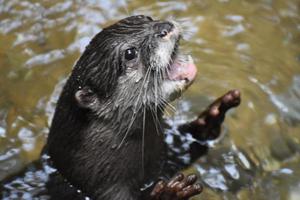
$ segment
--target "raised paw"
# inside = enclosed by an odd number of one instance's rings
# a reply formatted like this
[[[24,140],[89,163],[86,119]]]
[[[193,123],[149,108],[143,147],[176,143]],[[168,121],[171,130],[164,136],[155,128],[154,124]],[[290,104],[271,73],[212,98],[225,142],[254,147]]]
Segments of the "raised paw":
[[[181,173],[180,173],[175,176],[168,182],[164,181],[159,181],[155,186],[153,190],[150,195],[151,195],[152,199],[159,200],[186,200],[193,196],[194,196],[201,193],[203,189],[201,185],[199,183],[195,183],[197,180],[197,176],[194,174],[190,174],[192,175],[185,176]]]
[[[198,119],[206,120],[207,124],[209,121],[209,120],[215,122],[219,122],[224,120],[224,116],[227,111],[231,108],[235,107],[239,105],[241,100],[240,93],[238,90],[231,90],[213,102],[204,112],[199,115]]]
[[[206,140],[213,139],[217,138],[220,134],[221,130],[221,126],[224,120],[226,112],[230,109],[239,105],[241,101],[241,95],[239,91],[237,90],[231,90],[216,100],[210,105],[205,110],[205,111],[200,114],[196,120],[187,125],[184,125],[180,128],[184,131],[190,132],[195,138],[202,140]]]
[[[204,135],[203,136],[208,139],[213,139],[217,138],[220,134],[221,126],[224,120],[226,112],[230,109],[239,105],[241,101],[241,96],[239,91],[237,90],[231,90],[216,100],[202,113],[201,113],[196,121],[196,123],[198,123],[199,128],[203,130],[202,131]]]

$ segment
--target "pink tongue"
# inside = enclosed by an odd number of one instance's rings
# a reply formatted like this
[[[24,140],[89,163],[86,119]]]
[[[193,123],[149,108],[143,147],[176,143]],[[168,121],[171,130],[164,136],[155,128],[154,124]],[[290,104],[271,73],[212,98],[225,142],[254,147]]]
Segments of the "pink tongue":
[[[171,68],[169,72],[169,76],[170,80],[184,80],[193,81],[195,78],[197,72],[197,68],[196,68],[195,64],[187,62],[183,62],[175,61],[171,67]]]

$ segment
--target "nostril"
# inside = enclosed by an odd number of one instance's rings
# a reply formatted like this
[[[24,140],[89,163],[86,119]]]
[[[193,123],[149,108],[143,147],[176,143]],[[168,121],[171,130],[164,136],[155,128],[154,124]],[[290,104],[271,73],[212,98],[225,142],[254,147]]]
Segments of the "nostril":
[[[165,37],[168,33],[169,32],[165,29],[164,29],[160,32],[159,37]]]
[[[164,37],[168,35],[173,30],[174,26],[172,23],[168,22],[158,22],[160,23],[156,23],[154,26],[154,29],[156,33],[155,35],[159,37]]]

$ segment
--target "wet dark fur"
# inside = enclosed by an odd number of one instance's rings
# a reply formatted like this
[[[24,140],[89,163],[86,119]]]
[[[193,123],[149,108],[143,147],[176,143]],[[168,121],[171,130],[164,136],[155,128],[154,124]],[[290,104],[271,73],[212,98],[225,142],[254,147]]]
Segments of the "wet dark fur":
[[[158,175],[165,150],[162,135],[157,133],[153,116],[148,111],[143,143],[142,102],[138,102],[137,114],[136,119],[131,126],[129,134],[126,130],[131,122],[137,94],[141,87],[142,82],[132,85],[125,85],[123,89],[117,87],[119,77],[122,76],[128,64],[123,59],[122,53],[133,44],[141,50],[139,62],[143,62],[143,66],[149,66],[149,56],[155,43],[150,40],[155,33],[152,20],[142,16],[123,20],[105,29],[94,37],[77,63],[63,90],[57,105],[48,140],[48,152],[57,168],[74,186],[79,188],[85,193],[96,199],[137,199],[140,195],[139,189],[145,181]],[[87,108],[82,108],[75,99],[75,94],[78,90],[87,87],[93,91],[92,97],[95,104]],[[125,90],[122,94],[122,100],[112,97],[121,94],[115,90]],[[158,114],[158,120],[161,121],[161,114]],[[144,144],[145,151],[141,152]],[[127,133],[126,140],[122,141]]]
[[[150,190],[140,191],[144,185],[153,182],[157,182],[160,176],[170,177],[180,168],[189,164],[208,149],[196,143],[192,144],[190,149],[181,152],[190,155],[191,161],[185,164],[178,159],[164,141],[164,129],[165,125],[162,116],[163,109],[165,102],[161,88],[156,86],[161,85],[164,80],[166,72],[156,68],[158,60],[154,55],[159,43],[157,36],[162,29],[172,29],[172,25],[168,22],[154,21],[149,17],[141,16],[134,16],[125,19],[103,30],[94,37],[77,63],[63,89],[56,108],[45,152],[50,155],[51,164],[59,171],[47,182],[48,194],[54,199],[81,199],[85,195],[98,200],[116,200],[123,199],[127,200],[148,199]],[[133,61],[125,61],[123,51],[134,46],[138,52],[138,58]],[[140,81],[133,80],[125,74],[128,69],[141,71],[144,76]],[[76,194],[77,189],[81,190],[83,194]],[[146,73],[149,77],[145,84]],[[176,50],[177,41],[173,41]]]

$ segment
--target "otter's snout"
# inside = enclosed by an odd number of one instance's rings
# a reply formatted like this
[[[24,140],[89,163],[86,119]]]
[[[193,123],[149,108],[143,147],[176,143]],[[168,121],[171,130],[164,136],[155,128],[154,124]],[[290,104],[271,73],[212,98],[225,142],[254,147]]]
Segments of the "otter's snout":
[[[156,31],[157,32],[156,35],[157,36],[161,38],[169,38],[172,33],[173,33],[175,28],[174,24],[173,24],[170,22],[161,22],[156,24],[155,23],[154,28]]]

